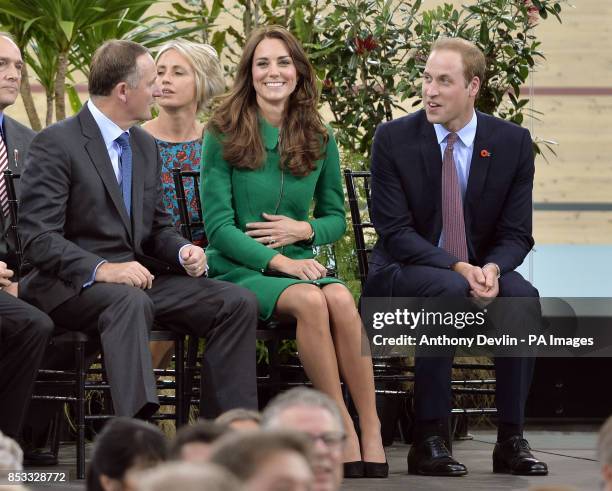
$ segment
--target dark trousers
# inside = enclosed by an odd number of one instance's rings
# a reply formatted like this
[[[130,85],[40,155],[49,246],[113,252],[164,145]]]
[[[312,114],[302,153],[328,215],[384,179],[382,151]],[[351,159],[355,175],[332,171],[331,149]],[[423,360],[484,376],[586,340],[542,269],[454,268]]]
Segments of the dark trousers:
[[[255,362],[255,334],[257,318],[257,305],[254,295],[247,290],[232,284],[206,278],[193,278],[177,275],[156,276],[150,291],[119,284],[95,283],[55,309],[50,314],[56,324],[69,329],[99,332],[107,375],[110,383],[115,415],[148,417],[159,407],[149,345],[149,334],[154,322],[167,329],[180,333],[193,334],[207,339],[201,375],[201,417],[212,418],[225,411],[237,407],[257,409],[257,396]]]
[[[7,435],[14,438],[18,437],[30,400],[37,372],[53,329],[53,323],[47,315],[31,305],[0,290],[0,430]]]
[[[379,296],[373,292],[387,291],[393,297],[430,297],[469,298],[469,285],[464,277],[454,271],[426,266],[404,265],[391,265],[384,269],[379,270],[369,277],[363,295]],[[445,420],[449,418],[452,407],[451,376],[453,357],[450,355],[438,357],[415,357],[415,411],[417,420]],[[533,374],[535,358],[495,357],[496,379],[496,402],[499,422],[522,425],[524,421],[524,410]],[[516,325],[541,322],[541,314],[538,298],[538,291],[517,272],[508,272],[500,277],[499,282],[500,290],[499,297],[520,297],[530,299],[521,303],[521,308],[499,314],[509,316],[509,321]]]

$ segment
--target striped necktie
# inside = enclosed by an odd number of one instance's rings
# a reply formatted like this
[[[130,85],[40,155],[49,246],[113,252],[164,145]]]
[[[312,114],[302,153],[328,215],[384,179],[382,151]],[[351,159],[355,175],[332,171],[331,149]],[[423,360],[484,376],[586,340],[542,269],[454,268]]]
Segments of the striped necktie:
[[[453,155],[453,148],[458,139],[457,133],[449,133],[446,139],[447,145],[443,156],[442,179],[442,204],[443,226],[443,248],[463,262],[468,262],[468,255],[462,199],[460,187]]]
[[[0,208],[3,215],[7,217],[9,210],[9,203],[5,179],[3,175],[4,171],[8,169],[8,154],[6,145],[3,136],[2,132],[0,130]]]

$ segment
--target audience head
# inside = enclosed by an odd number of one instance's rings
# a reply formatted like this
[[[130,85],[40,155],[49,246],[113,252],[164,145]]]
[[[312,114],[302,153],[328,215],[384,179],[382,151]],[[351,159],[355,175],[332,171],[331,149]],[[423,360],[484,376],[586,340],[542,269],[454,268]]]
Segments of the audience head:
[[[187,425],[180,428],[177,432],[176,436],[172,445],[171,454],[174,459],[181,460],[192,463],[200,463],[209,461],[212,443],[228,432],[228,428],[214,422],[202,420],[193,425]]]
[[[195,464],[180,462],[172,462],[159,465],[155,468],[145,471],[138,476],[137,491],[144,491],[238,491],[242,489],[239,480],[228,471],[220,466],[210,463]]]
[[[164,44],[159,50],[155,59],[157,70],[158,83],[161,88],[161,96],[156,100],[160,108],[176,108],[191,104],[196,104],[196,112],[200,112],[206,108],[213,98],[224,92],[225,84],[223,70],[216,51],[213,47],[207,44],[195,43],[187,40],[177,39]]]
[[[311,468],[310,442],[305,437],[296,432],[282,431],[253,431],[251,432],[235,432],[228,435],[215,444],[211,458],[211,462],[222,466],[234,474],[243,484],[245,491],[270,491],[275,489],[291,491],[310,491],[313,481],[313,474]]]
[[[4,32],[0,32],[0,60],[2,60],[2,64],[0,64],[0,111],[13,104],[18,96],[21,82],[22,72],[22,68],[24,64],[20,50],[9,34]]]
[[[258,411],[239,408],[227,411],[216,418],[215,423],[228,427],[234,430],[255,430],[259,428],[261,423],[261,415]]]
[[[343,475],[343,450],[346,437],[341,415],[334,401],[324,394],[313,389],[301,387],[292,389],[281,394],[271,401],[262,414],[262,427],[266,429],[287,429],[301,432],[309,436],[313,443],[313,468],[315,479],[313,490],[318,491],[330,491],[339,489]]]
[[[0,432],[0,477],[4,471],[19,471],[23,469],[22,463],[23,461],[23,453],[16,441]]]
[[[158,97],[162,94],[156,82],[157,76],[154,60],[146,48],[134,42],[123,40],[112,40],[106,42],[97,49],[92,59],[89,77],[89,93],[95,105],[99,108],[120,127],[127,129],[138,121],[151,119],[150,108],[154,101],[154,97]]]
[[[469,41],[459,38],[440,38],[433,44],[423,73],[422,96],[427,118],[430,123],[438,123],[443,125],[449,130],[455,132],[459,130],[471,120],[477,95],[484,81],[486,64],[484,54],[476,45]]]
[[[87,491],[119,491],[133,489],[133,476],[137,471],[152,467],[167,459],[167,448],[165,436],[157,427],[137,419],[121,418],[110,419],[96,439],[87,477]]]
[[[244,47],[237,68],[233,86],[214,112],[209,124],[212,129],[225,135],[223,156],[231,165],[241,168],[258,169],[265,161],[265,149],[259,132],[260,114],[269,119],[272,114],[281,118],[282,138],[280,145],[281,160],[295,176],[305,176],[316,168],[316,161],[322,157],[322,152],[328,140],[328,134],[317,111],[318,91],[315,72],[303,48],[293,34],[283,27],[274,25],[260,27],[252,31]]]
[[[597,450],[598,458],[600,463],[602,476],[604,483],[604,491],[612,491],[612,416],[610,416],[600,430],[599,434]]]

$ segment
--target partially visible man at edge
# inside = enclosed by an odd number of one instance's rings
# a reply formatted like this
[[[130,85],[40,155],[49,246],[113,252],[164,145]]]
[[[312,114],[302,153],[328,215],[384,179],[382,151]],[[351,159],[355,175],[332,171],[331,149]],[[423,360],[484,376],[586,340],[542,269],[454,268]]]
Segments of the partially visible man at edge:
[[[3,172],[8,169],[16,173],[20,171],[20,159],[24,156],[35,133],[5,114],[4,110],[16,102],[21,81],[21,71],[24,63],[19,49],[8,33],[0,33],[0,223],[2,232],[0,239],[0,431],[16,440],[19,436],[25,414],[30,401],[36,374],[49,338],[53,330],[53,323],[48,316],[36,308],[17,298],[17,283],[14,279],[17,266],[15,252],[15,245],[8,233],[9,229],[8,197]]]

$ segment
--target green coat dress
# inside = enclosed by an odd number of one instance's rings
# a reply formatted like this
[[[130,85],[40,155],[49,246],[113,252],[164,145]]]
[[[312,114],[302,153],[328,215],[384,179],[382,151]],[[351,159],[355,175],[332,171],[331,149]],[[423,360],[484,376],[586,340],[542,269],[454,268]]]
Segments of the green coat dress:
[[[343,236],[346,228],[344,201],[337,145],[331,131],[324,158],[317,162],[317,168],[306,177],[295,177],[288,171],[281,171],[279,164],[278,141],[279,130],[260,117],[260,130],[267,156],[264,166],[256,170],[235,169],[223,159],[223,138],[208,131],[204,138],[201,171],[201,195],[205,228],[209,243],[207,254],[210,277],[238,284],[252,291],[258,299],[261,319],[267,319],[272,315],[279,296],[288,287],[297,283],[308,283],[322,285],[341,282],[334,278],[324,278],[314,281],[308,281],[262,275],[272,257],[279,253],[294,259],[314,258],[313,246],[335,242]],[[315,233],[313,244],[298,243],[274,249],[267,247],[245,234],[247,223],[265,221],[261,215],[265,213],[284,215],[300,221],[309,221]],[[314,199],[313,218],[308,214]]]

